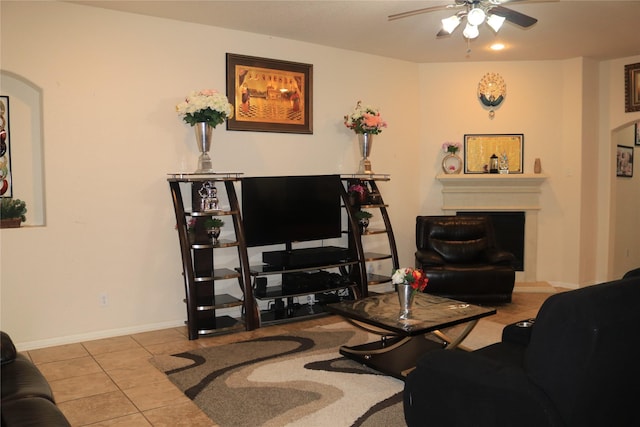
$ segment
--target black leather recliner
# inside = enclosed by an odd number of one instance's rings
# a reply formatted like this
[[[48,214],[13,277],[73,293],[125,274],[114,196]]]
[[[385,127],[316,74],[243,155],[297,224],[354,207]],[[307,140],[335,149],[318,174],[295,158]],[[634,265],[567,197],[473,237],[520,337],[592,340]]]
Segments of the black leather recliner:
[[[640,414],[637,410],[637,397],[640,393],[640,343],[636,335],[640,314],[637,305],[640,298],[640,275],[552,295],[543,304],[533,322],[510,324],[503,329],[502,341],[471,352],[438,349],[423,355],[405,381],[404,398],[405,418],[408,426],[536,427],[551,426],[575,427],[640,426]]]
[[[501,250],[496,246],[495,235],[490,218],[483,216],[418,216],[416,220],[416,240],[415,267],[423,269],[429,281],[425,292],[468,302],[496,304],[511,302],[513,289],[515,282],[514,257],[512,253]]]

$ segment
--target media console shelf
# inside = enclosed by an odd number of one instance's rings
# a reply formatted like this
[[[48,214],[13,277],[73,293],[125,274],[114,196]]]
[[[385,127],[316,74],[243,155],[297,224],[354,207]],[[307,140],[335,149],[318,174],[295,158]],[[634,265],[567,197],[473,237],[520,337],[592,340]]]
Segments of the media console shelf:
[[[365,265],[386,260],[391,260],[391,267],[388,274],[378,274],[370,272],[366,274],[367,279],[361,290],[363,297],[368,296],[368,286],[376,285],[391,282],[391,272],[399,268],[398,254],[392,227],[388,212],[377,183],[390,180],[390,176],[386,174],[346,174],[340,176],[344,183],[346,208],[350,218],[349,226],[346,232],[353,237],[348,240],[354,248],[359,258],[364,260]],[[357,225],[357,220],[354,219],[357,211],[366,209],[374,209],[380,212],[383,222],[383,229],[368,228],[362,233]],[[365,252],[366,245],[362,242],[364,237],[386,234],[389,253]],[[360,184],[368,189],[366,199],[362,202],[353,203],[348,196],[348,189],[353,184]]]
[[[261,184],[282,185],[277,177],[242,178],[240,173],[222,173],[200,174],[189,173],[169,174],[168,180],[173,201],[180,246],[185,288],[189,339],[196,339],[201,336],[255,329],[266,324],[285,322],[326,314],[324,305],[346,299],[357,299],[368,295],[368,286],[391,281],[391,267],[388,275],[367,274],[367,264],[390,259],[393,269],[398,268],[398,257],[388,213],[377,186],[377,181],[388,181],[390,176],[369,174],[321,176],[284,177],[287,185],[304,183],[299,191],[262,191]],[[212,242],[207,234],[205,224],[209,218],[223,218],[233,223],[234,237]],[[355,213],[361,209],[378,209],[385,227],[360,233]],[[284,251],[263,254],[263,265],[250,266],[247,246],[264,247],[276,244],[273,240],[286,243]],[[370,196],[364,203],[354,206],[349,202],[346,184],[356,181],[368,187]],[[390,253],[365,252],[362,237],[386,235]],[[239,298],[224,292],[224,281],[236,280],[243,295]],[[348,239],[347,248],[324,246],[325,234],[328,238]],[[311,244],[318,240],[320,247],[293,249],[292,242],[297,242],[299,233],[304,233],[300,240]],[[243,210],[242,215],[235,187],[239,182],[243,185]],[[219,206],[218,187],[224,187],[228,206]],[[235,251],[236,265],[229,258],[223,251]],[[267,206],[283,208],[275,214],[267,212]],[[328,215],[335,219],[335,224],[326,229]],[[320,207],[325,201],[335,207],[326,211]],[[288,195],[294,199],[278,200],[279,195]],[[330,188],[321,199],[314,196]],[[315,213],[315,220],[307,219],[307,213]],[[344,232],[344,214],[346,210],[347,226]],[[224,224],[225,238],[230,227]],[[284,266],[274,267],[281,259]],[[277,226],[272,218],[280,218]],[[266,218],[269,224],[258,223]],[[293,222],[296,227],[287,229]]]
[[[251,288],[249,266],[239,205],[235,190],[234,183],[240,180],[240,173],[186,174],[169,174],[168,180],[173,202],[181,251],[187,310],[187,323],[189,339],[197,339],[199,336],[255,329],[259,326],[258,314]],[[213,243],[207,233],[205,222],[210,218],[230,219],[233,223],[234,239],[223,239]],[[215,252],[235,249],[239,267],[234,269],[226,268],[216,268]],[[216,283],[227,280],[236,280],[244,297],[240,298],[216,291]],[[218,204],[218,191],[217,184],[223,184],[229,206],[221,208]],[[237,308],[238,314],[234,316],[218,314],[220,310],[227,310]],[[185,210],[185,204],[190,205],[191,209]],[[186,194],[182,194],[183,188]]]
[[[266,308],[260,311],[260,318],[261,326],[269,324],[281,323],[303,318],[307,319],[328,314],[324,305],[348,299],[357,299],[359,295],[359,284],[348,278],[347,268],[358,265],[360,261],[348,259],[331,264],[300,267],[273,267],[268,265],[250,266],[250,273],[254,279],[254,295],[257,300],[269,302]],[[267,276],[280,275],[281,283],[276,286],[266,286]],[[263,281],[262,286],[257,283]]]

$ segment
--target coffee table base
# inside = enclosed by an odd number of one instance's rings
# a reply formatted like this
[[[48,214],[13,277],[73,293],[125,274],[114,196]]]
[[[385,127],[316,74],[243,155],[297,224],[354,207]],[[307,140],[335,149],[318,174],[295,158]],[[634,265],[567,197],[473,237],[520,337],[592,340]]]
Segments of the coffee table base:
[[[363,364],[380,372],[394,377],[403,380],[409,372],[415,368],[418,359],[425,353],[432,350],[445,348],[447,344],[442,342],[437,342],[429,339],[423,335],[408,337],[384,337],[379,341],[369,343],[355,346],[342,346],[339,351],[343,356]]]
[[[444,348],[448,350],[463,349],[460,345],[481,318],[496,314],[496,308],[478,306],[434,295],[418,292],[414,298],[414,305],[408,320],[399,316],[399,304],[397,295],[393,293],[379,294],[358,300],[341,302],[327,305],[328,310],[343,317],[355,325],[381,337],[380,341],[356,346],[343,346],[340,350],[341,354],[391,376],[402,379],[414,368],[420,356],[429,351],[439,348]],[[449,337],[443,330],[454,333],[459,325],[464,325],[463,330],[457,337]],[[437,337],[432,340],[426,337]]]
[[[440,330],[436,330],[431,333],[441,339],[440,342],[428,339],[427,335],[405,336],[399,336],[384,330],[349,319],[351,323],[372,333],[381,335],[381,340],[356,346],[344,346],[340,347],[340,353],[346,357],[361,363],[383,373],[402,380],[415,368],[418,358],[426,352],[438,349],[454,350],[459,348],[465,350],[460,344],[464,340],[477,324],[478,320],[468,322],[462,332],[455,338],[450,337]]]

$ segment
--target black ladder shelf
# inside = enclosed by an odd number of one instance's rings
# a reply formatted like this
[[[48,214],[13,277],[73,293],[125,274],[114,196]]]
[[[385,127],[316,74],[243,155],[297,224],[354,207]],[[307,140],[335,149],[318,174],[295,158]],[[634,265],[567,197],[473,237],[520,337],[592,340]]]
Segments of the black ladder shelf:
[[[390,259],[394,271],[399,268],[398,254],[392,227],[388,212],[388,205],[385,204],[377,184],[378,182],[391,180],[388,174],[342,174],[341,178],[345,184],[343,197],[346,202],[346,208],[350,218],[349,228],[348,232],[351,237],[349,243],[356,251],[358,259],[364,260],[364,264]],[[362,234],[355,219],[356,212],[363,209],[378,209],[383,220],[384,228],[367,230]],[[362,238],[368,236],[386,234],[389,249],[389,253],[383,253],[365,252]],[[388,275],[369,273],[365,274],[367,279],[361,290],[362,297],[368,296],[368,286],[386,283],[391,281],[391,270]],[[348,191],[349,186],[358,183],[368,188],[368,194],[366,200],[361,203],[348,203],[349,198]]]
[[[240,209],[234,183],[240,180],[240,172],[198,174],[192,173],[169,174],[168,180],[173,201],[179,239],[186,297],[185,301],[187,309],[187,324],[190,341],[201,336],[255,329],[259,326],[259,317],[252,291],[249,264]],[[213,217],[232,218],[235,240],[218,240],[215,244],[209,239],[204,225],[206,220]],[[239,266],[236,268],[215,268],[215,251],[236,247]],[[216,183],[223,183],[229,207],[209,206],[205,203],[218,198],[210,197],[203,204],[202,187],[214,188],[213,196],[217,193]],[[238,298],[231,295],[216,293],[216,281],[236,279],[244,297]],[[217,311],[237,307],[242,312],[236,317],[225,315],[219,316]],[[190,189],[191,209],[185,211],[185,200],[181,189],[185,186]]]

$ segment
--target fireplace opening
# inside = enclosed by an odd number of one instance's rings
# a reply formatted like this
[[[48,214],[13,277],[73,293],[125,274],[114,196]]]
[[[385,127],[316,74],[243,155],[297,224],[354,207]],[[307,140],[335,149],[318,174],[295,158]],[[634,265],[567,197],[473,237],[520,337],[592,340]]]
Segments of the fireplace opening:
[[[513,253],[516,259],[515,268],[516,271],[524,271],[524,258],[525,212],[512,212],[462,211],[455,214],[460,215],[486,216],[491,219],[496,236],[496,243],[500,249]]]

